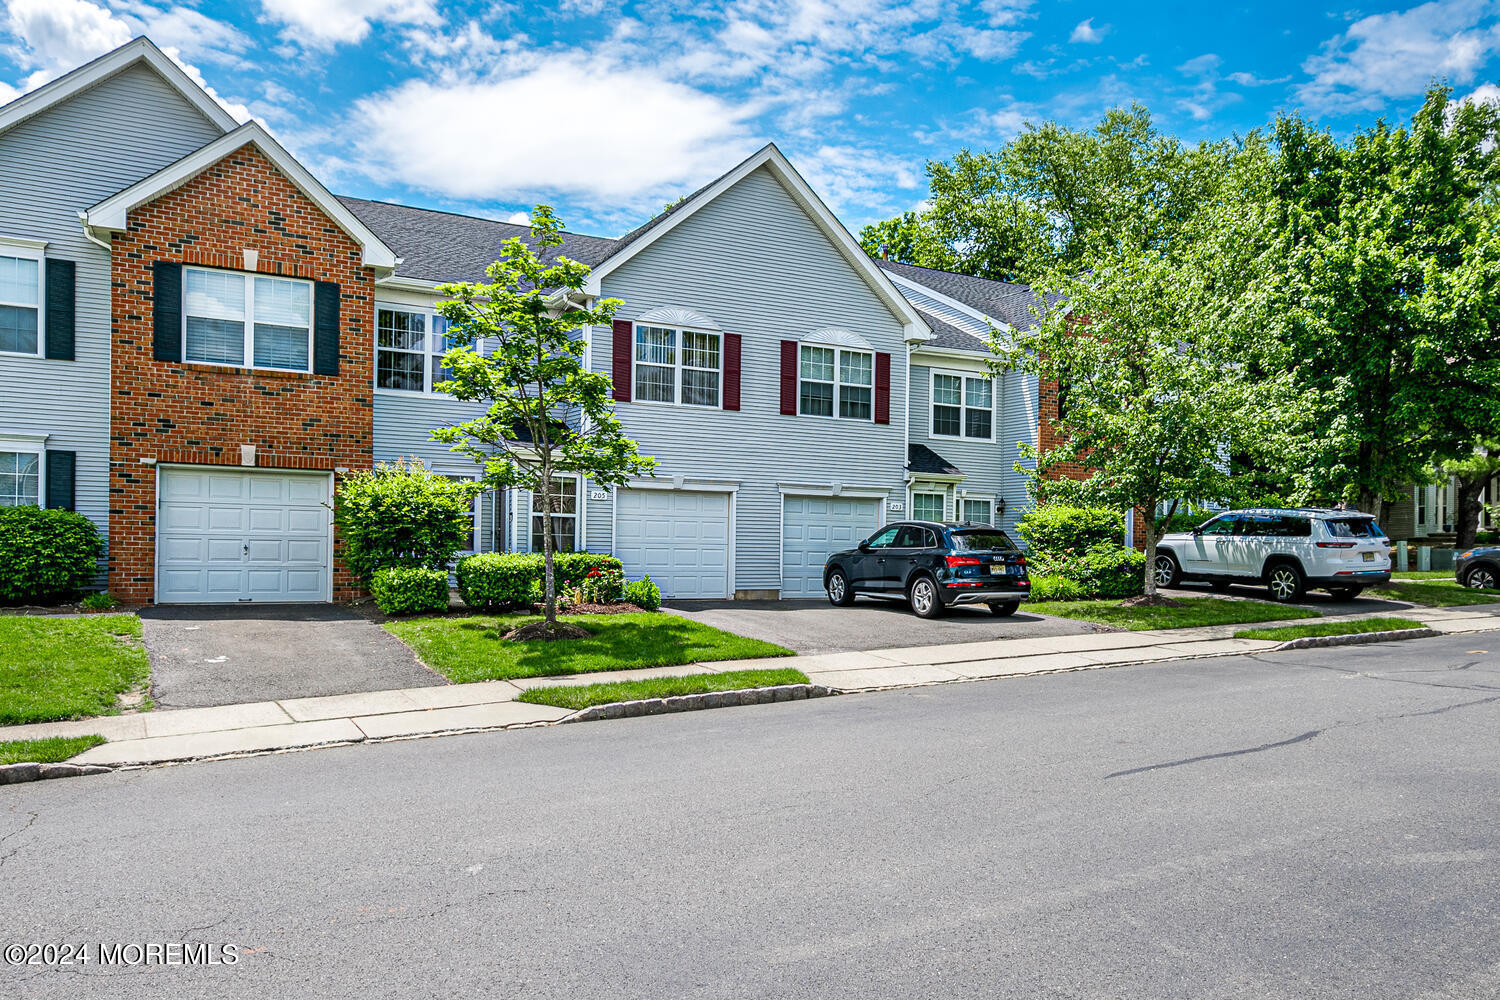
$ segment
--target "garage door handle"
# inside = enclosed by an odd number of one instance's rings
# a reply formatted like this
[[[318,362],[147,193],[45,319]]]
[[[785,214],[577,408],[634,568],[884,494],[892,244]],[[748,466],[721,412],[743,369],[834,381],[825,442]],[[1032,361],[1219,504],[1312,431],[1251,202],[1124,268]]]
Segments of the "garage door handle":
[[[247,555],[248,555],[248,544],[243,545],[243,553]]]

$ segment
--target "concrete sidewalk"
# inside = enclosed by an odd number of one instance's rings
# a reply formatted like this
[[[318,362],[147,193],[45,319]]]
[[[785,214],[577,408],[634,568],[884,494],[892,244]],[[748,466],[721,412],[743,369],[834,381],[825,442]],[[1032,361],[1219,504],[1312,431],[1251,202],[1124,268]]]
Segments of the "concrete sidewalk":
[[[1110,632],[757,660],[728,661],[567,676],[541,677],[250,703],[0,728],[0,741],[97,734],[111,741],[71,759],[71,763],[130,766],[375,740],[554,723],[572,714],[569,710],[514,701],[521,692],[531,687],[571,685],[762,668],[796,667],[814,683],[846,692],[1099,668],[1174,659],[1235,655],[1276,648],[1276,641],[1233,639],[1233,632],[1246,628],[1308,623],[1301,620],[1156,631]],[[1500,631],[1500,607],[1432,610],[1409,613],[1443,634]]]

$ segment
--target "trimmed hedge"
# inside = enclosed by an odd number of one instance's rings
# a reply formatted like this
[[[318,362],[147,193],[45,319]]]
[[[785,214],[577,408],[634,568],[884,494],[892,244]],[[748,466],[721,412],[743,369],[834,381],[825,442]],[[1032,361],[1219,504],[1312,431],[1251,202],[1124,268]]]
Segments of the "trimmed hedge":
[[[656,611],[660,609],[661,603],[661,593],[659,588],[648,574],[638,581],[632,581],[625,583],[624,600],[647,611]]]
[[[39,602],[75,594],[90,584],[98,572],[97,560],[104,550],[104,542],[94,524],[81,514],[66,510],[20,506],[0,508],[0,603]]]
[[[1050,560],[1045,567],[1049,575],[1063,578],[1077,585],[1082,592],[1077,598],[1125,598],[1142,594],[1144,586],[1145,554],[1134,549],[1106,542],[1095,546],[1081,555],[1070,554],[1058,559]]]
[[[1059,505],[1042,505],[1029,510],[1017,523],[1017,531],[1027,543],[1031,554],[1045,562],[1062,557],[1069,552],[1082,553],[1101,543],[1124,544],[1124,521],[1122,513],[1107,509],[1074,507]]]
[[[384,614],[407,614],[440,612],[447,611],[449,604],[448,575],[446,571],[416,567],[391,567],[376,571],[371,581],[371,591],[377,606]]]
[[[540,599],[545,575],[544,555],[537,553],[506,553],[490,552],[462,558],[457,564],[456,575],[460,594],[467,605],[487,609],[526,607]],[[580,552],[554,554],[555,587],[558,594],[579,587],[590,571],[597,569],[623,570],[620,560],[608,554]]]
[[[474,524],[472,504],[479,487],[473,482],[451,480],[425,468],[421,463],[403,461],[347,473],[339,487],[334,519],[338,527],[342,559],[358,578],[368,582],[379,569],[391,567],[445,568],[462,547]]]

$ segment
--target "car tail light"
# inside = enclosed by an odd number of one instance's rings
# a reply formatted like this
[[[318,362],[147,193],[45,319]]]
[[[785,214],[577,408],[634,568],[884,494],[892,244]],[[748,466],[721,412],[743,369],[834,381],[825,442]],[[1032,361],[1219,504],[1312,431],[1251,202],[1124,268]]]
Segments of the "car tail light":
[[[1025,556],[1019,556],[1014,560],[1014,564],[1023,566],[1027,565],[1027,560]]]
[[[1322,548],[1328,548],[1347,549],[1355,547],[1356,542],[1320,542],[1316,542],[1316,546]]]
[[[949,555],[945,557],[946,565],[951,568],[962,566],[977,566],[981,564],[981,560],[978,557]]]

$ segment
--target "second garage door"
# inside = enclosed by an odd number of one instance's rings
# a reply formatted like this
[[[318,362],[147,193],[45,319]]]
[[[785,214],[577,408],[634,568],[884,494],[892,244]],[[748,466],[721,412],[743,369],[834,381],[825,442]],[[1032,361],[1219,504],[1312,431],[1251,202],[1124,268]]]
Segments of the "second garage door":
[[[729,494],[653,489],[638,490],[621,489],[616,494],[615,533],[615,555],[621,559],[627,577],[634,580],[648,573],[666,598],[727,598],[729,594]]]
[[[854,499],[806,496],[787,496],[783,498],[782,598],[814,597],[823,595],[822,571],[826,558],[830,553],[853,547],[877,528],[878,501],[874,499]]]

